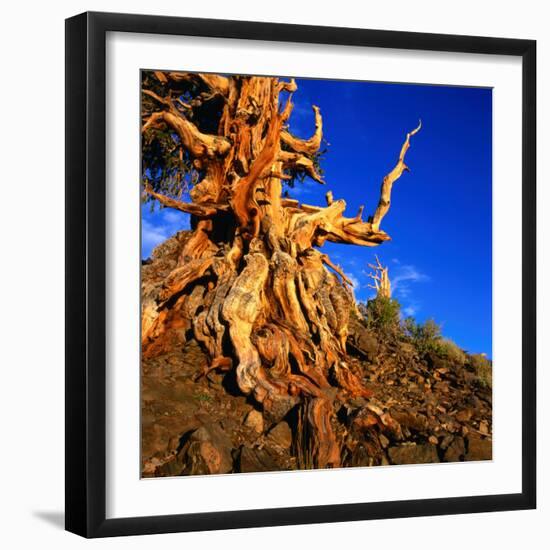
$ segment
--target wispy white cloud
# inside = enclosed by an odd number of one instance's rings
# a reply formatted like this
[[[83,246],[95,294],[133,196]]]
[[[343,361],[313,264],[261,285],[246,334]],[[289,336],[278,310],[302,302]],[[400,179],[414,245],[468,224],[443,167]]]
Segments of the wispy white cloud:
[[[142,220],[142,245],[144,248],[151,249],[153,248],[168,238],[165,228],[161,226],[156,226],[152,224],[146,220]]]
[[[404,315],[404,316],[408,317],[415,316],[418,310],[418,308],[417,307],[413,305],[410,305],[403,308],[402,311]]]
[[[357,276],[353,273],[347,273],[346,275],[353,284],[354,291],[356,292],[361,289],[363,285],[361,283]]]
[[[298,198],[304,196],[310,196],[319,193],[320,184],[309,179],[305,179],[303,182],[297,181],[293,188],[287,188],[290,197],[294,198]]]
[[[392,262],[394,265],[392,277],[392,270],[390,270],[390,277],[393,295],[402,303],[402,313],[404,317],[415,316],[421,308],[421,304],[414,296],[414,284],[430,281],[430,277],[415,266],[410,264],[402,264],[397,258],[393,258]]]
[[[179,231],[189,229],[190,225],[188,214],[171,209],[162,209],[142,218],[142,223],[141,227],[142,233],[142,252],[145,257],[150,255],[153,248],[154,248]]]
[[[181,225],[185,215],[178,211],[171,209],[165,209],[161,212],[163,220],[166,224],[173,225]]]
[[[410,287],[410,283],[426,282],[430,280],[429,276],[419,270],[413,265],[407,265],[398,263],[398,267],[394,272],[393,278],[390,272],[390,280],[391,278],[393,292],[402,296],[405,297],[409,295],[411,290]]]

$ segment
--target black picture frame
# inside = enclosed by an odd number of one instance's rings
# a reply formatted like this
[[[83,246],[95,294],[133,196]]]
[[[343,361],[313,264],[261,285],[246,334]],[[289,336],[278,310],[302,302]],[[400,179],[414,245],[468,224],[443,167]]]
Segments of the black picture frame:
[[[536,42],[531,40],[428,34],[388,31],[106,13],[84,13],[66,20],[66,530],[87,537],[98,537],[300,524],[528,509],[536,507],[536,115]],[[522,79],[522,214],[522,492],[514,494],[268,509],[106,519],[106,440],[106,373],[105,369],[106,335],[106,160],[105,145],[106,35],[109,31],[275,41],[503,55],[521,57],[523,70]]]

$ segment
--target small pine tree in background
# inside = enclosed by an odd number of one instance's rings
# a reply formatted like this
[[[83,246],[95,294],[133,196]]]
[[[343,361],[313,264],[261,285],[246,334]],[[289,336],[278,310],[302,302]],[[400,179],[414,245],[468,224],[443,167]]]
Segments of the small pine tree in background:
[[[400,329],[400,311],[401,307],[399,303],[396,299],[386,297],[386,296],[379,295],[374,298],[369,300],[366,304],[360,304],[360,310],[364,317],[367,328],[377,331],[383,335],[392,336],[397,335]]]
[[[403,328],[406,338],[410,340],[421,355],[430,352],[441,354],[442,350],[442,345],[441,326],[432,319],[426,320],[423,324],[417,322],[413,317],[408,317],[403,322]]]

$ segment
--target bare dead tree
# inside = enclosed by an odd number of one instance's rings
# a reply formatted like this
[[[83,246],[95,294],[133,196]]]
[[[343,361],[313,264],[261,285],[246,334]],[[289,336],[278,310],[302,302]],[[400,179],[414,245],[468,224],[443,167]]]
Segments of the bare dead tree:
[[[388,266],[384,267],[381,263],[377,255],[375,254],[376,264],[367,264],[374,271],[368,275],[373,280],[373,284],[368,284],[367,286],[377,291],[377,296],[387,298],[391,298],[391,284],[388,272]]]

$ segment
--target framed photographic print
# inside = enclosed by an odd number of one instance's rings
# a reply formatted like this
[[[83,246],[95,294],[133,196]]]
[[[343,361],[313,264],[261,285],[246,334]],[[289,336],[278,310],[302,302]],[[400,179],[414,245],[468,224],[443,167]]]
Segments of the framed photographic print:
[[[66,414],[66,526],[72,533],[96,537],[535,508],[535,41],[100,13],[85,13],[66,21],[66,247],[67,251]]]

